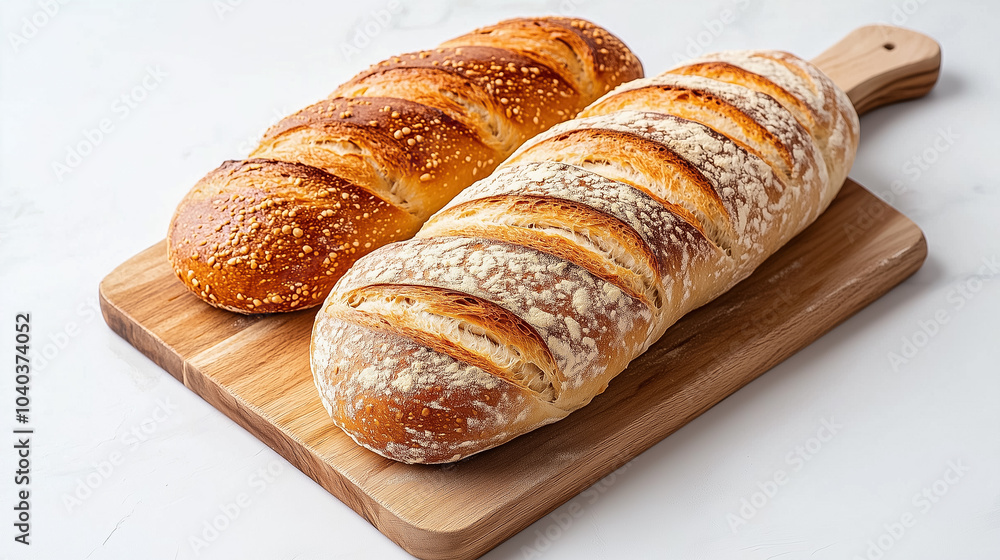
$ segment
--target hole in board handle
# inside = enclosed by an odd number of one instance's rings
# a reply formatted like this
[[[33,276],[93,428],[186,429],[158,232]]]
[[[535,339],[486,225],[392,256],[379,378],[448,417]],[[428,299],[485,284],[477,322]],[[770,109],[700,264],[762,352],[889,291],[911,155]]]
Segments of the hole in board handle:
[[[894,49],[896,44],[889,42],[886,43],[881,46],[886,50],[890,51]]]

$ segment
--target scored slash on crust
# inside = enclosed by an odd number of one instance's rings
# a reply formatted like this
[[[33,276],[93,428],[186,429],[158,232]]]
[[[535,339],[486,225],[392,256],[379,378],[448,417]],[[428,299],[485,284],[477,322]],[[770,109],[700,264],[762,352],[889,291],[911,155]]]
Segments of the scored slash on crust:
[[[587,108],[579,119],[559,124],[520,147],[495,173],[471,186],[429,219],[414,239],[390,245],[361,260],[343,277],[315,322],[313,367],[317,385],[335,420],[356,442],[397,461],[428,463],[453,461],[499,444],[584,406],[682,315],[728,290],[819,215],[837,192],[851,164],[858,139],[858,118],[846,96],[809,64],[782,52],[752,51],[711,55],[657,77],[621,86]],[[445,303],[467,301],[468,308]]]
[[[641,64],[621,41],[588,21],[557,17],[509,20],[452,40],[436,49],[395,56],[360,73],[326,98],[284,119],[270,129],[247,161],[229,162],[207,175],[185,196],[174,215],[168,235],[168,257],[178,276],[195,295],[212,305],[244,314],[290,311],[318,305],[353,262],[381,245],[411,237],[426,219],[472,182],[486,176],[520,144],[555,123],[572,117],[588,103],[620,83],[641,76]],[[329,193],[346,197],[338,206],[329,204]],[[285,227],[300,235],[286,239]],[[288,182],[298,181],[292,194]]]

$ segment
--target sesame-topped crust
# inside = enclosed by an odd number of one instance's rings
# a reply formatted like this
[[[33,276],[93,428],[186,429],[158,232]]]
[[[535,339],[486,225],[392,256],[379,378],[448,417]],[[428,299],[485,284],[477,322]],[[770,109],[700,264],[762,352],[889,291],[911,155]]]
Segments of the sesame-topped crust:
[[[469,187],[427,220],[414,239],[388,245],[362,258],[343,276],[316,317],[311,364],[318,389],[335,422],[357,442],[393,460],[418,463],[449,462],[492,447],[583,407],[680,317],[731,288],[824,211],[847,175],[858,140],[857,116],[843,92],[811,65],[783,52],[751,51],[714,54],[656,77],[621,85],[584,110],[579,118],[557,124],[525,143],[492,174]],[[482,45],[505,38],[527,45],[514,30],[482,30],[475,35]],[[575,49],[571,39],[550,51]]]
[[[301,309],[319,304],[338,279],[357,258],[403,235],[411,234],[421,225],[402,210],[364,189],[314,167],[302,164],[260,159],[226,162],[199,183],[193,202],[184,206],[179,219],[174,220],[168,233],[168,249],[171,262],[184,262],[187,269],[175,267],[175,273],[190,289],[218,306],[264,313],[282,309]],[[228,302],[238,302],[239,306],[230,306]]]
[[[375,194],[394,203],[421,221],[459,192],[463,186],[487,175],[496,154],[469,128],[440,111],[422,104],[395,98],[368,97],[352,99],[336,98],[322,101],[285,118],[266,132],[260,146],[250,155],[306,164],[366,186]]]
[[[589,96],[596,96],[611,90],[618,84],[634,79],[642,75],[642,64],[629,49],[616,37],[604,29],[585,20],[562,17],[528,18],[509,20],[497,25],[477,29],[471,33],[443,43],[442,47],[471,45],[500,47],[516,51],[558,72],[564,80]]]
[[[341,275],[358,258],[384,244],[412,236],[422,223],[464,188],[489,174],[525,140],[574,115],[604,92],[625,81],[641,77],[641,66],[622,42],[596,25],[571,18],[529,18],[505,21],[433,49],[396,56],[362,71],[327,98],[287,117],[269,129],[247,160],[225,163],[199,181],[178,206],[168,231],[168,257],[179,279],[197,296],[213,306],[242,313],[286,312],[318,305]],[[332,205],[324,192],[346,197]],[[507,45],[495,37],[509,33],[514,39]],[[276,225],[278,233],[269,230],[253,223]],[[286,185],[297,180],[299,184],[290,191]],[[286,225],[297,237],[282,232]]]
[[[440,48],[401,55],[374,65],[337,89],[333,95],[351,97],[361,92],[391,97],[407,97],[413,92],[422,103],[430,104],[477,129],[487,138],[492,137],[495,144],[509,148],[515,147],[541,130],[575,115],[587,103],[581,103],[582,94],[548,66],[541,65],[537,61],[505,48],[467,46]]]

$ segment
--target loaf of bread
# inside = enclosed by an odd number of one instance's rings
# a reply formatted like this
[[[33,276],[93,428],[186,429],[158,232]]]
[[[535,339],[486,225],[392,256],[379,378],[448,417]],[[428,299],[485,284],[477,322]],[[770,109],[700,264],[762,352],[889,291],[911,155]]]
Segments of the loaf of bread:
[[[246,161],[227,161],[196,184],[179,205],[168,229],[168,257],[176,274],[193,293],[213,306],[243,313],[283,312],[319,305],[343,273],[362,256],[387,243],[411,237],[429,216],[477,179],[485,177],[523,142],[553,125],[574,117],[581,109],[622,82],[642,77],[641,64],[620,40],[598,26],[579,19],[552,17],[508,20],[444,43],[436,49],[401,55],[372,66],[343,85],[328,98],[287,117],[272,127]]]
[[[312,337],[311,364],[317,389],[334,422],[358,443],[386,457],[410,463],[450,462],[495,446],[566,415],[587,404],[684,314],[716,297],[746,277],[772,253],[812,222],[835,197],[853,161],[859,133],[858,117],[847,96],[811,64],[784,52],[741,51],[712,54],[657,76],[624,84],[586,108],[578,118],[555,126],[525,144],[494,173],[465,190],[428,221],[413,239],[389,245],[360,260],[339,282],[317,315]]]

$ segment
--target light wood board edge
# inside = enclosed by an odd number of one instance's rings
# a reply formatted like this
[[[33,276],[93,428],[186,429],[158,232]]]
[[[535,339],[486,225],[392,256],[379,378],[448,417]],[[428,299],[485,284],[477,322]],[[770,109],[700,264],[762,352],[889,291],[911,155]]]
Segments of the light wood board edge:
[[[412,554],[422,558],[473,558],[479,556],[549,512],[734,392],[876,299],[918,269],[926,256],[926,243],[920,230],[914,226],[906,229],[912,238],[901,242],[902,251],[857,271],[858,279],[870,287],[869,291],[842,288],[827,295],[810,313],[821,312],[832,319],[830,323],[805,321],[801,313],[787,315],[765,335],[764,342],[732,355],[732,359],[743,363],[745,369],[726,383],[707,384],[698,388],[701,405],[669,430],[636,429],[626,448],[599,460],[586,460],[589,471],[566,477],[543,493],[534,492],[508,501],[506,510],[499,510],[492,516],[469,520],[468,524],[445,530],[432,523],[421,524],[405,517],[405,512],[393,511],[391,504],[381,503],[359,486],[359,482],[343,475],[287,432],[261,417],[261,411],[216,383],[164,346],[154,334],[139,326],[114,303],[109,285],[115,281],[113,272],[101,285],[101,307],[109,326],[207,401],[260,439]],[[650,408],[635,425],[656,425],[666,403]],[[778,343],[770,338],[786,336],[793,325],[796,329],[795,338]],[[884,204],[865,191],[860,194],[869,198],[866,204]],[[136,258],[159,254],[159,244]],[[596,401],[589,413],[601,414]],[[753,348],[768,348],[768,352],[754,354]],[[612,448],[607,441],[597,448]],[[896,213],[886,206],[884,212]]]

